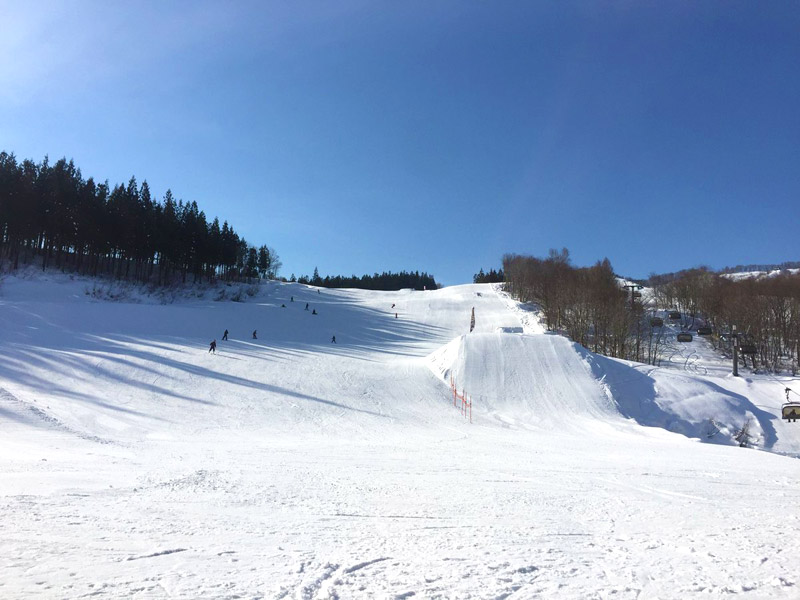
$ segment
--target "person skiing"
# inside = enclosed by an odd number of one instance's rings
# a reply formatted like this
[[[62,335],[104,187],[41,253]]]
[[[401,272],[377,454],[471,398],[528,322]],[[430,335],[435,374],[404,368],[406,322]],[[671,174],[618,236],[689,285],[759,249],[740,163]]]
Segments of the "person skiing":
[[[310,304],[306,303],[305,308],[306,311],[309,310],[309,305]]]
[[[253,339],[257,339],[257,330],[254,330],[252,335]]]
[[[393,303],[391,307],[393,310],[395,307],[395,303]]]
[[[293,300],[293,296],[290,297],[290,302],[291,302],[295,301]]]
[[[223,334],[222,339],[223,341],[227,341],[228,339],[228,335],[229,333],[227,329],[226,329]]]
[[[312,309],[312,315],[316,315],[317,314],[315,309]]]
[[[209,353],[214,353],[215,355],[216,345],[216,340],[213,340],[210,344]]]
[[[331,341],[331,343],[336,343],[336,339],[335,335],[333,335]]]

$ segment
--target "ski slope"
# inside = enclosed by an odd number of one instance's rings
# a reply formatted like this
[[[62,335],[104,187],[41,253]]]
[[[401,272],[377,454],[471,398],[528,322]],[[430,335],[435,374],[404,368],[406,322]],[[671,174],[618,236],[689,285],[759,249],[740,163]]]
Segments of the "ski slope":
[[[6,354],[0,368],[0,597],[217,598],[557,598],[798,597],[794,550],[800,546],[796,508],[800,499],[797,431],[774,418],[771,383],[749,376],[735,381],[720,370],[691,371],[676,359],[657,369],[596,356],[558,336],[545,334],[535,315],[489,285],[466,285],[432,291],[368,292],[272,283],[241,291],[244,302],[214,301],[240,288],[190,289],[168,298],[144,292],[78,278],[38,275],[5,278],[0,285],[0,339]],[[732,446],[729,430],[707,439],[703,434],[709,414],[731,429],[744,417],[756,420],[763,452]],[[472,424],[453,405],[451,380],[474,400]],[[475,307],[476,328],[469,334],[470,312]],[[218,340],[217,355],[207,352],[211,339]]]

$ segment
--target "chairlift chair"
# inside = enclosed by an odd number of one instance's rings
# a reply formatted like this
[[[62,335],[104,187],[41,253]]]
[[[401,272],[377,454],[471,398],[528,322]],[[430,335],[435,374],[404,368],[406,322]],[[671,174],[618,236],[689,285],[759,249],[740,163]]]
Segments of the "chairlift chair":
[[[712,335],[713,331],[711,327],[699,327],[697,330],[697,334],[703,336],[708,335]]]
[[[653,317],[650,319],[650,323],[651,327],[662,327],[664,323],[662,318],[658,317]]]
[[[800,402],[787,402],[782,405],[781,414],[782,418],[790,422],[796,422],[797,418],[800,417]]]
[[[677,341],[680,342],[690,342],[694,339],[693,338],[692,334],[686,332],[682,332],[677,334]]]
[[[669,312],[668,316],[670,320],[679,320],[681,317],[681,313],[677,311],[673,311]]]

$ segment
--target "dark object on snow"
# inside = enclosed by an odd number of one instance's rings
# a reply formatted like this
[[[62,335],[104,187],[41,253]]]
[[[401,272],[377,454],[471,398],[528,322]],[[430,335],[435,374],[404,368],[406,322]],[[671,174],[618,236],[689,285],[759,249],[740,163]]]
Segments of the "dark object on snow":
[[[317,314],[315,309],[312,309],[312,315],[316,315]]]
[[[396,312],[395,314],[395,318],[397,319],[398,318],[398,314]]]
[[[216,347],[216,340],[213,340],[210,344],[209,352],[211,353],[215,353]]]
[[[673,311],[669,312],[668,316],[670,320],[679,320],[681,317],[681,313],[677,311]]]
[[[470,332],[474,331],[475,325],[475,311],[473,306],[472,308],[470,324]]]
[[[286,308],[286,305],[284,304],[281,305],[282,308]]]
[[[739,353],[746,355],[754,355],[758,353],[758,347],[754,344],[742,344],[739,348]]]
[[[253,339],[257,339],[257,330],[254,330],[252,335]]]
[[[395,303],[393,303],[391,307],[393,310],[395,307]]]
[[[335,334],[333,337],[332,335],[331,343],[336,343],[336,339]]]
[[[692,334],[686,332],[682,332],[677,335],[677,341],[680,342],[690,342],[694,339],[693,338]]]
[[[290,297],[290,302],[291,302],[295,301],[293,300],[293,296]]]
[[[697,334],[703,336],[708,335],[712,335],[713,331],[711,327],[699,327],[697,330]]]
[[[664,323],[662,318],[658,317],[653,317],[650,319],[650,323],[651,327],[662,327]]]
[[[228,339],[228,333],[229,333],[227,329],[226,329],[223,334],[222,339],[223,341],[227,341]]]
[[[309,304],[307,303],[306,302],[305,310],[308,310],[309,308]]]

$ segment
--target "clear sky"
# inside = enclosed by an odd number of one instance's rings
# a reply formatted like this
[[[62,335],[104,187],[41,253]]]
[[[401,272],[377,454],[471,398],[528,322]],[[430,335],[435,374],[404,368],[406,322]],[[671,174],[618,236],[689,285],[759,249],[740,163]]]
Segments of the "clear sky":
[[[209,217],[225,219],[252,244],[274,246],[285,265],[281,274],[361,274],[387,270],[426,270],[446,285],[468,282],[479,268],[499,267],[504,252],[545,255],[549,248],[568,247],[577,266],[608,257],[619,274],[635,277],[705,264],[713,267],[800,259],[800,5],[796,2],[405,1],[145,2],[86,1],[38,2],[0,0],[0,148],[27,159],[72,157],[85,176],[117,183],[146,179],[159,199],[169,187],[177,198],[196,201]]]

